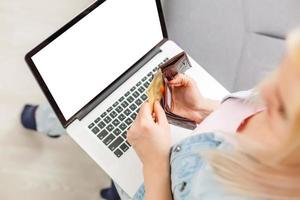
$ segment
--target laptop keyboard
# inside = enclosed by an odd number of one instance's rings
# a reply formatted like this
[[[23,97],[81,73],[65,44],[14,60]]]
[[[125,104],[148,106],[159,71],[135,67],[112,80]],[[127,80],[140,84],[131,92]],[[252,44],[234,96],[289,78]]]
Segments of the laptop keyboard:
[[[123,96],[116,101],[104,112],[92,122],[90,124],[88,127],[93,134],[97,135],[98,139],[100,140],[119,158],[128,151],[131,146],[126,139],[128,130],[135,119],[142,103],[144,103],[148,98],[146,94],[147,89],[152,81],[154,75],[159,68],[159,66],[165,63],[169,58],[165,58],[159,65],[152,70],[129,90],[125,92]]]

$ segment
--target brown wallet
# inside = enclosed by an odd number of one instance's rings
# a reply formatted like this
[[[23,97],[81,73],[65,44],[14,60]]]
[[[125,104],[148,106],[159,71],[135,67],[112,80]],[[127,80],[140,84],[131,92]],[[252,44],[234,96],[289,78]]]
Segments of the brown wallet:
[[[175,56],[162,65],[160,67],[162,74],[165,88],[164,93],[161,100],[161,104],[164,109],[165,112],[169,123],[177,126],[192,130],[196,128],[197,125],[195,121],[186,118],[178,115],[172,112],[174,103],[173,101],[172,94],[172,90],[173,89],[168,86],[168,81],[172,80],[178,73],[184,73],[189,69],[192,67],[187,55],[185,52],[183,52]]]

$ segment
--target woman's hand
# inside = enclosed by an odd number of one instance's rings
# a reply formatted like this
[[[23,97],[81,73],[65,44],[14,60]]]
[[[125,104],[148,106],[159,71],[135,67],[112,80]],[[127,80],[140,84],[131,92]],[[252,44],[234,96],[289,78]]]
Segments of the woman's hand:
[[[164,111],[160,105],[159,102],[155,102],[154,107],[154,112],[152,115],[150,104],[146,102],[142,105],[135,121],[129,130],[127,134],[128,140],[135,150],[142,162],[144,166],[154,166],[163,162],[169,161],[169,153],[171,146],[170,126],[169,125]],[[154,122],[153,116],[156,120]]]
[[[136,119],[127,134],[128,140],[135,150],[141,160],[143,164],[143,168],[145,191],[145,200],[172,200],[170,173],[169,155],[171,146],[170,127],[163,109],[160,105],[159,102],[155,102],[154,107],[154,113],[151,113],[151,108],[149,103],[144,103],[141,107]]]
[[[199,90],[195,81],[191,78],[186,75],[182,74],[177,74],[173,80],[169,81],[169,85],[171,88],[173,97],[173,106],[172,111],[176,114],[187,118],[196,121],[198,124],[220,104],[212,100],[205,99],[201,94]]]

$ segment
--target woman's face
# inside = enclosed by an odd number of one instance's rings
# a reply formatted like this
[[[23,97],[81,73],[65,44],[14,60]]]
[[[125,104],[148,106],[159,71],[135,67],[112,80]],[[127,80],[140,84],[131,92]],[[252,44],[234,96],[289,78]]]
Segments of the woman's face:
[[[296,63],[292,62],[290,59],[286,58],[270,80],[266,81],[262,86],[260,91],[263,99],[265,101],[267,108],[267,119],[273,133],[274,133],[278,136],[280,141],[283,141],[288,138],[288,134],[292,126],[293,121],[292,120],[291,113],[295,112],[293,109],[296,101],[300,102],[299,101],[300,93],[300,66],[296,66]]]

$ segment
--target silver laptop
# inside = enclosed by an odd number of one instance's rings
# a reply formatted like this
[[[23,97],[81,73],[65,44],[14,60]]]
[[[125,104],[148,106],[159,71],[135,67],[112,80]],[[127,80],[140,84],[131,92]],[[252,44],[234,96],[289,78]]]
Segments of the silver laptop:
[[[129,196],[133,196],[143,182],[142,171],[142,166],[134,150],[126,140],[126,134],[137,114],[140,106],[147,99],[146,90],[159,66],[175,55],[183,51],[173,42],[168,40],[167,33],[163,16],[160,0],[99,0],[93,4],[26,55],[25,59],[60,121],[70,135]]]

